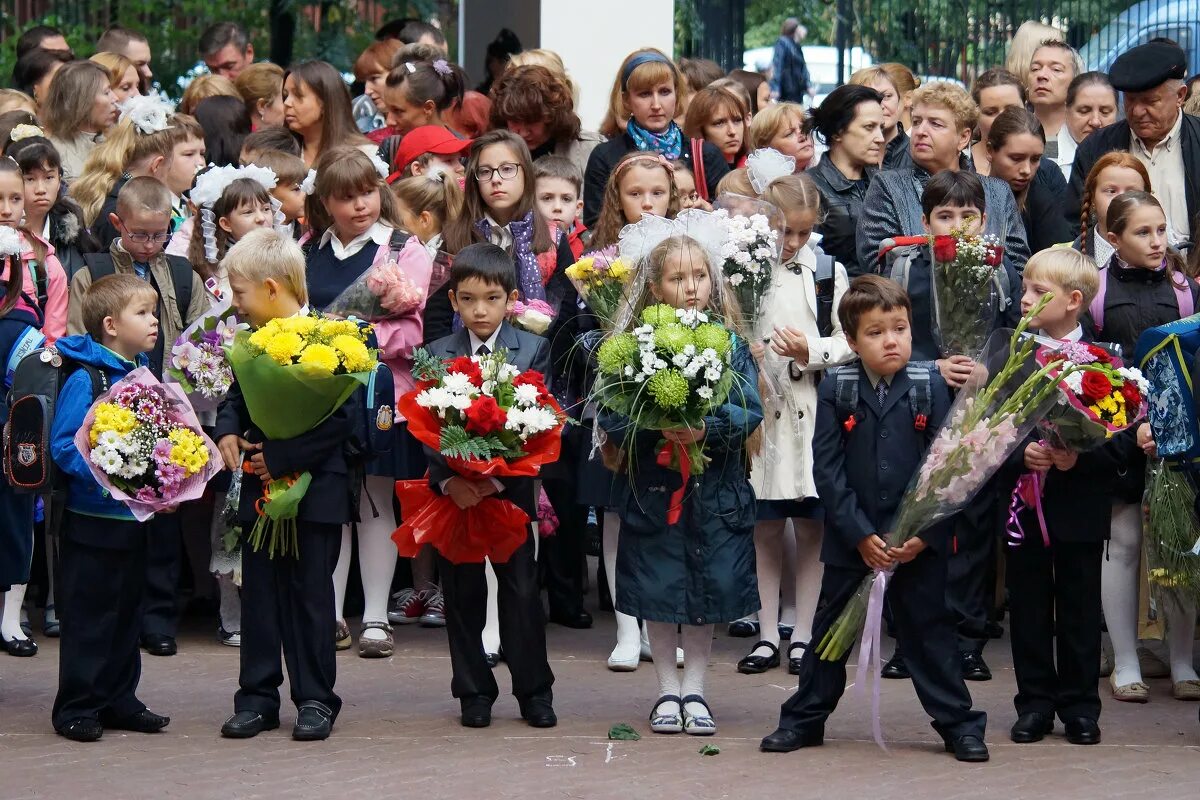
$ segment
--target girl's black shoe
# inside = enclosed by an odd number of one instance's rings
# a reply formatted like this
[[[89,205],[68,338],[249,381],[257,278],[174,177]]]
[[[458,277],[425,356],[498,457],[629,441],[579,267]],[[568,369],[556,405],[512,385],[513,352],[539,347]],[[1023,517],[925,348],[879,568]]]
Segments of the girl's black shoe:
[[[780,665],[780,655],[778,646],[766,641],[759,641],[753,647],[751,653],[740,660],[737,665],[738,672],[744,674],[760,674]],[[771,651],[769,656],[756,655],[755,651],[765,647]]]

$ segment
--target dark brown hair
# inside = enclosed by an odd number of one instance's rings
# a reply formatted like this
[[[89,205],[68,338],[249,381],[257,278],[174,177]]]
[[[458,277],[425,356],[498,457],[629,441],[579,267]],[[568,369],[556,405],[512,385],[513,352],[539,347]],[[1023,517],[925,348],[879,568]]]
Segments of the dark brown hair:
[[[1004,68],[997,67],[985,71],[977,77],[971,88],[971,97],[978,106],[981,101],[982,90],[1009,85],[1016,87],[1023,105],[1028,102],[1026,88],[1018,76]]]
[[[899,308],[905,309],[911,322],[911,301],[906,291],[897,283],[885,277],[870,274],[857,277],[851,281],[838,306],[838,317],[845,335],[851,340],[857,337],[859,321],[867,312],[877,309],[887,312]]]
[[[592,233],[589,249],[599,250],[617,243],[621,229],[629,222],[625,217],[620,200],[620,180],[636,165],[648,169],[662,168],[667,175],[669,190],[669,202],[666,216],[671,219],[678,214],[680,207],[679,196],[675,181],[674,170],[662,157],[652,152],[634,151],[624,155],[614,166],[610,174],[603,193],[601,209]]]
[[[689,101],[682,132],[688,138],[705,139],[704,126],[709,123],[722,112],[728,113],[741,123],[743,130],[742,146],[732,159],[735,164],[750,151],[750,124],[746,121],[749,114],[747,106],[735,92],[727,88],[714,86],[708,86],[695,92]]]
[[[257,203],[270,205],[271,195],[257,180],[249,178],[240,178],[231,182],[224,190],[212,207],[214,222],[233,213],[244,204]],[[194,224],[188,250],[188,258],[197,272],[204,280],[213,275],[217,267],[206,259],[203,224]],[[230,235],[218,223],[214,234],[217,250],[217,263],[223,258],[230,245]]]
[[[1041,140],[1044,146],[1046,139],[1044,130],[1037,116],[1023,107],[1009,107],[999,114],[994,120],[986,143],[989,153],[993,154],[1001,150],[1011,136],[1029,134]],[[1032,180],[1016,198],[1020,210],[1024,211]]]
[[[322,104],[321,149],[327,151],[331,148],[347,145],[365,144],[369,142],[358,130],[351,109],[351,98],[348,89],[339,72],[331,65],[322,61],[305,61],[296,66],[283,75],[285,84],[288,76],[292,76],[304,86],[303,92],[314,92]]]
[[[1166,220],[1166,214],[1160,202],[1151,193],[1142,191],[1129,191],[1115,197],[1110,204],[1106,217],[1106,226],[1108,233],[1120,236],[1128,225],[1130,215],[1139,208],[1150,206],[1160,209]],[[1187,275],[1187,263],[1181,254],[1173,247],[1167,247],[1165,260],[1167,276],[1173,285],[1179,283],[1174,274],[1178,271],[1182,275]],[[1186,278],[1182,281],[1186,285]]]
[[[404,95],[410,103],[419,106],[432,101],[437,111],[442,112],[459,107],[465,92],[466,77],[460,66],[439,58],[436,62],[418,61],[405,61],[391,70],[388,74],[385,84],[390,88],[404,87]],[[437,64],[445,71],[440,71],[433,63]]]
[[[549,139],[556,141],[570,141],[578,136],[581,124],[575,110],[570,88],[557,79],[548,69],[536,64],[509,69],[497,79],[490,92],[491,102],[490,120],[492,128],[505,128],[508,122],[544,122]]]

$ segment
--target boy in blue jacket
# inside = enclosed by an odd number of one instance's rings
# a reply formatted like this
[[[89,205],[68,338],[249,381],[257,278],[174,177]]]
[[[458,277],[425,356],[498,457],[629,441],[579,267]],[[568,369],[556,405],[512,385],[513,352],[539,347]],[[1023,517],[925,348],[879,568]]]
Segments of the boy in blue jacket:
[[[896,570],[887,589],[899,640],[904,648],[917,694],[947,748],[960,761],[986,761],[989,753],[983,740],[986,715],[974,709],[959,668],[954,625],[945,602],[947,526],[935,525],[896,549],[885,542],[909,481],[949,407],[949,391],[939,374],[927,365],[911,365],[911,306],[907,295],[895,282],[872,274],[854,279],[837,309],[844,332],[862,362],[842,367],[821,383],[813,446],[815,486],[827,510],[822,556],[825,567],[812,641],[821,641],[870,570]],[[783,752],[822,744],[825,724],[845,689],[845,660],[824,661],[811,649],[804,652],[797,691],[782,707],[779,728],[760,743],[763,751]],[[839,403],[839,389],[855,388],[853,395]],[[838,407],[850,401],[847,414]]]
[[[60,547],[61,564],[57,584],[61,631],[59,685],[51,716],[55,730],[64,737],[83,742],[99,740],[105,728],[151,733],[166,727],[170,718],[150,712],[135,695],[140,675],[140,612],[146,580],[147,523],[137,522],[128,508],[101,489],[73,440],[95,398],[92,371],[99,371],[109,386],[148,361],[145,353],[153,349],[158,336],[157,291],[135,275],[105,276],[92,284],[82,299],[82,314],[87,333],[60,338],[55,346],[65,360],[82,366],[69,375],[60,393],[51,433],[51,456],[67,478],[66,509]]]

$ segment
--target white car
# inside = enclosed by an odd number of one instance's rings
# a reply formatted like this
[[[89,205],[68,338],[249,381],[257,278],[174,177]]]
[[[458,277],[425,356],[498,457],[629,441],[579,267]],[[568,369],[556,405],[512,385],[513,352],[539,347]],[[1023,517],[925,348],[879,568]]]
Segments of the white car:
[[[860,47],[854,47],[847,51],[844,75],[841,81],[838,80],[838,48],[830,46],[804,45],[802,49],[810,76],[810,90],[816,90],[810,104],[815,107],[835,88],[841,83],[848,81],[851,74],[861,68],[872,66],[874,62],[871,56]],[[750,71],[764,71],[771,66],[774,47],[751,48],[743,53],[744,69]]]

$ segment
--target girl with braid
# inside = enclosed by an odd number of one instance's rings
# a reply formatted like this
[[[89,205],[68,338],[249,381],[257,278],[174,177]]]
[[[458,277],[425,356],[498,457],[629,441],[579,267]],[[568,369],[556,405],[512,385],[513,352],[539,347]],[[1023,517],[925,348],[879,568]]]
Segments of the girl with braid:
[[[1107,265],[1115,250],[1107,240],[1107,230],[1105,223],[1109,206],[1114,198],[1128,191],[1152,191],[1150,178],[1147,169],[1140,160],[1128,152],[1114,150],[1098,159],[1086,178],[1082,200],[1080,220],[1080,235],[1073,244],[1073,248],[1092,257],[1098,268]]]

